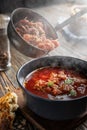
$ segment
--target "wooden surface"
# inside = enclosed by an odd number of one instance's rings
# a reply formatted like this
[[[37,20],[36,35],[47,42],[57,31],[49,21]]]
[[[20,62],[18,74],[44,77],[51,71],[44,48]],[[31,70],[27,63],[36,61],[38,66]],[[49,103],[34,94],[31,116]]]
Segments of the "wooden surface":
[[[5,95],[5,88],[11,86],[10,89],[18,88],[18,84],[16,78],[16,74],[18,70],[21,66],[22,65],[32,59],[29,57],[27,57],[20,53],[11,45],[11,61],[12,65],[10,69],[4,72],[0,72],[0,86],[1,92],[0,90],[0,95],[1,97],[4,93]],[[82,59],[87,61],[87,43],[78,43],[74,41],[66,40],[65,36],[62,33],[62,31],[57,31],[58,34],[60,45],[58,48],[49,53],[49,55],[55,55],[70,56]],[[48,6],[32,9],[37,12],[46,18],[53,26],[54,27],[61,16],[64,17],[68,18],[70,16],[70,12],[73,5],[69,4],[61,4],[55,3],[57,4],[47,5]],[[80,130],[86,130],[87,128],[87,116],[86,118],[83,122],[79,123],[78,122],[79,126],[77,125],[76,124],[76,128],[73,129]],[[38,128],[38,129],[42,129],[42,125],[38,123],[35,119],[32,118],[32,114],[29,114],[31,115],[27,117],[28,119],[29,120],[35,124]],[[56,128],[52,129],[54,130]],[[24,112],[23,110],[22,112]],[[44,127],[43,129],[45,129]],[[25,114],[26,116],[26,113]]]

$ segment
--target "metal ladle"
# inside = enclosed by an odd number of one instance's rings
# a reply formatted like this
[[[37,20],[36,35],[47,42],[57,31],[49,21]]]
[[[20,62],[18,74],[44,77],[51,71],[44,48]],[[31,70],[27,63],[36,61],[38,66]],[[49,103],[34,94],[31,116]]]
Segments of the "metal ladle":
[[[56,31],[60,30],[67,25],[74,22],[77,18],[81,17],[83,14],[87,13],[87,8],[85,8],[83,9],[77,13],[66,20],[60,24],[57,24],[55,28]]]

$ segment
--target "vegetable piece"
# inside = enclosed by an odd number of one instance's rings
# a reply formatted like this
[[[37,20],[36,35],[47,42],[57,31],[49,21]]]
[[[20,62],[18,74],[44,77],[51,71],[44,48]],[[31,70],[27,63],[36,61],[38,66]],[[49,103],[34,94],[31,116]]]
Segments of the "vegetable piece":
[[[73,84],[74,83],[74,79],[70,78],[68,78],[65,80],[65,84]]]
[[[76,96],[77,94],[76,90],[72,89],[71,91],[70,89],[70,95],[72,96]]]
[[[54,84],[54,82],[50,81],[47,83],[47,86],[52,87]]]

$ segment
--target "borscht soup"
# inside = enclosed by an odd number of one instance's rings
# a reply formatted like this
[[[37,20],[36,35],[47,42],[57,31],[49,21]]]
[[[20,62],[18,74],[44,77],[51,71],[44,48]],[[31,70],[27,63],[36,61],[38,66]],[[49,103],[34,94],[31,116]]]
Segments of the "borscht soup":
[[[46,98],[53,100],[64,100],[69,99],[67,100],[80,97],[87,95],[87,78],[85,76],[74,70],[61,68],[62,67],[53,67],[47,66],[49,67],[44,67],[36,70],[32,72],[25,78],[24,85],[27,90],[32,93],[36,95],[41,97]]]

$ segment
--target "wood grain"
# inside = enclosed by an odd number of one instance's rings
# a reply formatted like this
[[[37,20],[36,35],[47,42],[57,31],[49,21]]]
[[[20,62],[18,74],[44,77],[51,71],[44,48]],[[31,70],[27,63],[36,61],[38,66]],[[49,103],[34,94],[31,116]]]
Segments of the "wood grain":
[[[4,72],[0,72],[0,96],[4,95],[8,90],[8,89],[11,91],[15,91],[17,94],[19,98],[18,102],[20,107],[20,110],[24,115],[27,119],[28,120],[40,130],[50,130],[48,129],[57,130],[62,130],[64,127],[64,130],[65,130],[65,128],[70,130],[74,128],[74,129],[79,130],[84,129],[82,130],[86,130],[87,128],[87,116],[84,117],[84,118],[72,121],[73,122],[63,123],[57,122],[56,124],[54,121],[54,124],[49,122],[48,120],[45,120],[40,117],[39,117],[32,112],[31,110],[26,107],[22,92],[20,91],[19,86],[17,82],[16,75],[18,70],[21,66],[22,65],[28,61],[32,60],[31,59],[30,57],[26,57],[26,56],[20,53],[14,48],[12,44],[11,45],[11,61],[12,65],[10,69]],[[76,43],[71,41],[67,41],[63,35],[61,30],[60,32],[57,32],[58,34],[60,45],[59,47],[52,51],[48,54],[49,56],[54,55],[70,56],[82,59],[87,61],[87,44]],[[45,7],[39,8],[37,8],[33,9],[33,10],[42,15],[43,15],[54,27],[57,22],[58,18],[62,16],[67,17],[71,14],[70,13],[71,6],[67,5],[61,5],[58,4],[54,5],[50,5]]]

